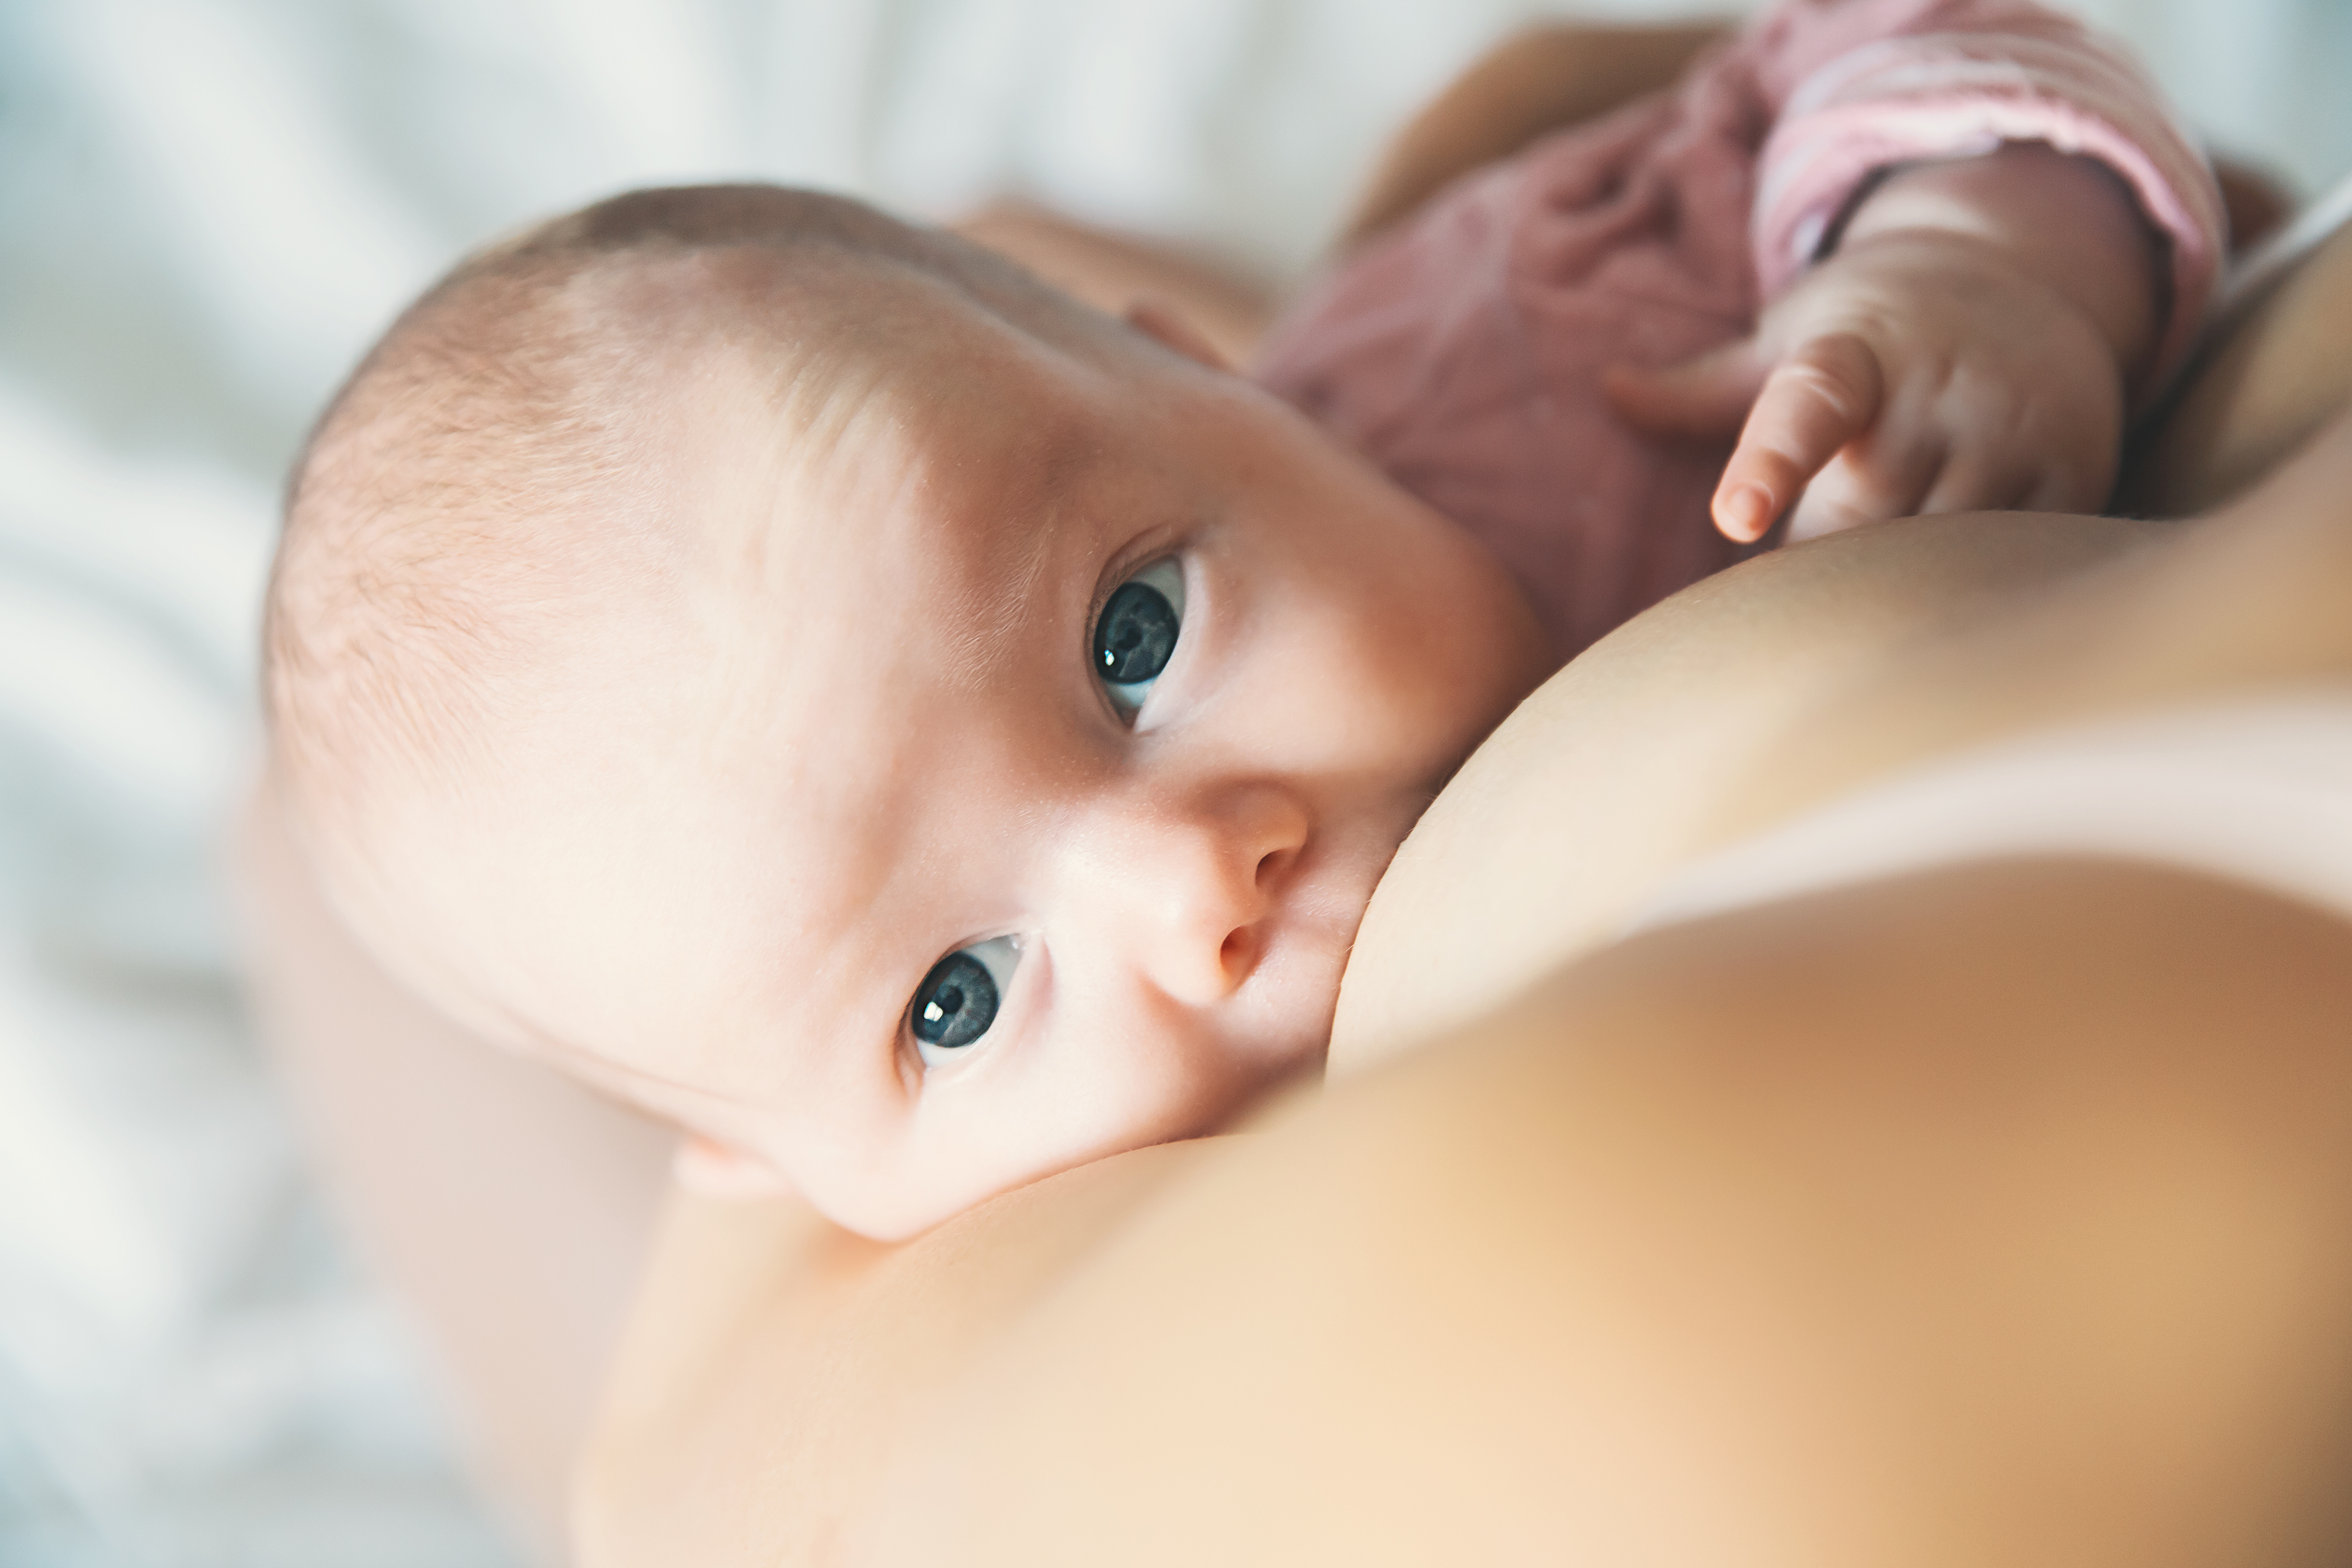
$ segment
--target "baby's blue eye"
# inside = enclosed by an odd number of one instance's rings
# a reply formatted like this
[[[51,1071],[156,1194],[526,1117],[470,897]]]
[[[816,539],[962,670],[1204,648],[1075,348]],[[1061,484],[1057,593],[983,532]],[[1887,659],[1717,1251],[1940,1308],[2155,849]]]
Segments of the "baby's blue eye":
[[[1106,603],[1093,632],[1092,664],[1121,717],[1129,719],[1142,705],[1154,681],[1163,671],[1179,639],[1185,595],[1181,564],[1173,558],[1152,564],[1120,585]]]
[[[1008,935],[956,951],[936,963],[919,983],[909,1009],[909,1027],[926,1066],[938,1066],[982,1038],[995,1022],[1003,994],[1019,961],[1019,939]]]

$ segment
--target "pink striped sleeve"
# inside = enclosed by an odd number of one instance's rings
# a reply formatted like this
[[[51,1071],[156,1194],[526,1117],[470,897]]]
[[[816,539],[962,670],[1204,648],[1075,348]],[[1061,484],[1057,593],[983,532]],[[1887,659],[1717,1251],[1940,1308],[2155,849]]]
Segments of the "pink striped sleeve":
[[[2214,291],[2225,240],[2223,208],[2209,165],[2144,71],[2124,50],[2072,20],[2021,0],[1793,0],[1765,14],[1748,37],[1760,87],[1778,110],[1761,153],[1751,231],[1759,283],[1769,300],[1816,259],[1824,238],[1873,172],[1903,162],[1986,153],[2009,142],[2032,142],[2101,160],[2128,184],[2151,226],[2168,240],[2168,316],[2143,395],[2158,387],[2184,357]]]

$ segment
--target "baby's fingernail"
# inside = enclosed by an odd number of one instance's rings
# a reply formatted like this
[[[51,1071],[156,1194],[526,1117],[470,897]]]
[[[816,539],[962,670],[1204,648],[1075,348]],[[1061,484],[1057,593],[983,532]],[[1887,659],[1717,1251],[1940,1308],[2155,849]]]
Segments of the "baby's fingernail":
[[[1759,488],[1748,484],[1733,490],[1722,502],[1722,515],[1730,531],[1743,540],[1751,541],[1761,537],[1770,521],[1771,506],[1769,495]]]

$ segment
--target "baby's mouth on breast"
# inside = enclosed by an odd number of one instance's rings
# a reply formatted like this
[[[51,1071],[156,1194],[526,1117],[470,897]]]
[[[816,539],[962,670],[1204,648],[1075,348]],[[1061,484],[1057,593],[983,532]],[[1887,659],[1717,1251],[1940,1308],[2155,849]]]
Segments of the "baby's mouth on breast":
[[[1342,977],[1373,893],[1402,844],[1403,835],[1366,832],[1340,841],[1320,833],[1307,843],[1270,918],[1261,923],[1251,982],[1264,993],[1302,988],[1313,991],[1318,1042],[1315,1057],[1319,1061]],[[1307,1006],[1296,998],[1266,1001],[1303,1014]]]

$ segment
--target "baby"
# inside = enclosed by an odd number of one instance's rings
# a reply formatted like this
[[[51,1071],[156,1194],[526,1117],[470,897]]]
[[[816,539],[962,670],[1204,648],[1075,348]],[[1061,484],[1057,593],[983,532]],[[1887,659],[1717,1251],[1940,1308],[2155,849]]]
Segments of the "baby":
[[[1392,851],[1452,770],[1569,649],[1717,563],[1704,550],[1564,590],[1505,512],[1452,520],[1400,486],[1429,483],[1351,422],[1346,342],[1318,358],[1315,314],[1340,321],[1363,273],[1343,268],[1286,340],[1290,389],[1391,472],[1238,374],[1164,309],[1098,316],[979,248],[832,196],[726,186],[620,196],[469,260],[400,319],[325,415],[295,477],[267,632],[274,768],[321,884],[383,963],[457,1018],[689,1129],[698,1181],[787,1184],[840,1225],[903,1237],[996,1192],[1117,1151],[1211,1131],[1269,1085],[1318,1063],[1354,928]],[[1665,330],[1608,379],[1610,398],[1646,425],[1699,430],[1746,415],[1715,506],[1727,531],[1754,539],[1827,467],[1884,510],[2011,503],[2070,463],[2105,487],[2128,384],[2153,383],[2200,305],[2218,220],[2153,103],[2035,90],[1990,132],[1944,104],[1944,150],[1984,156],[1883,174],[1929,149],[1882,91],[1856,145],[1808,143],[1801,200],[1835,209],[1763,315],[1720,314],[1711,342]],[[1788,6],[1693,79],[1812,47],[1806,93],[1835,110],[1853,64],[1816,37],[1874,7]],[[1618,472],[1685,463],[1696,443],[1636,437],[1617,421]],[[1409,253],[1488,188],[1473,182],[1361,265]],[[1598,409],[1605,359],[1528,395]],[[2094,47],[2014,30],[1966,36],[1985,55]],[[1919,26],[1999,6],[1876,5]],[[2036,131],[2100,162],[2002,142]],[[1505,448],[1489,454],[1496,494],[1522,484]]]

